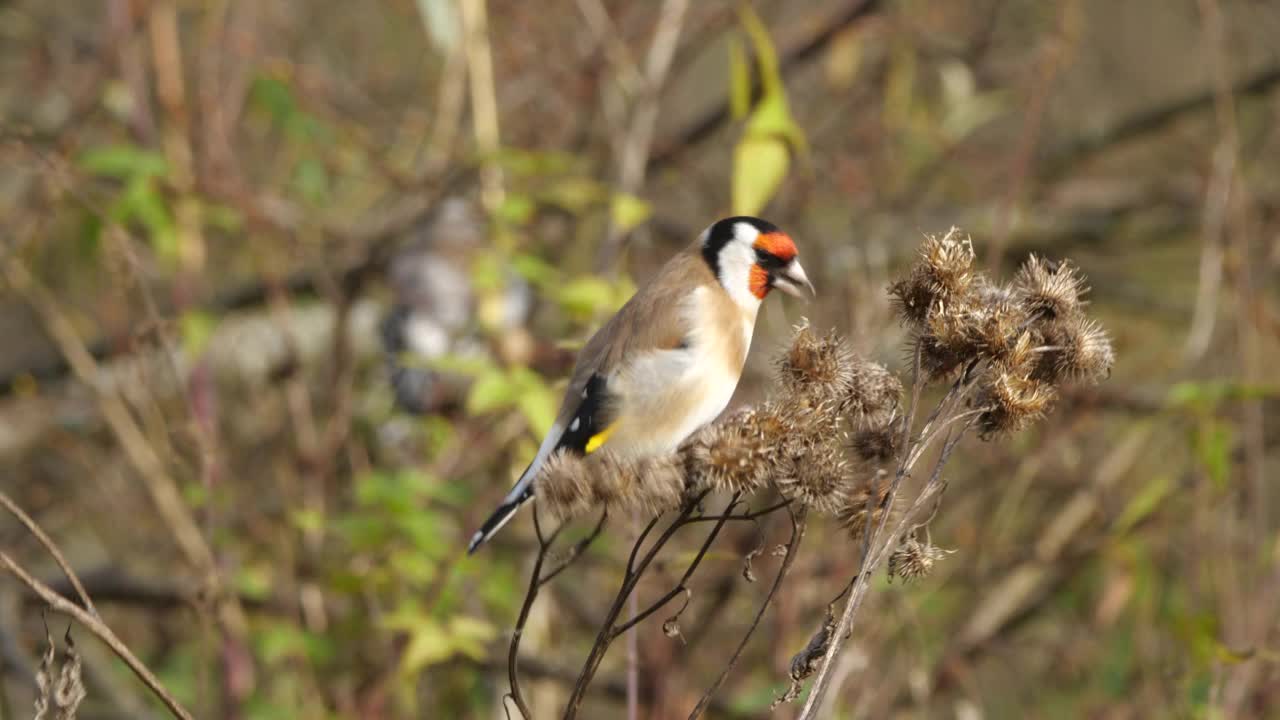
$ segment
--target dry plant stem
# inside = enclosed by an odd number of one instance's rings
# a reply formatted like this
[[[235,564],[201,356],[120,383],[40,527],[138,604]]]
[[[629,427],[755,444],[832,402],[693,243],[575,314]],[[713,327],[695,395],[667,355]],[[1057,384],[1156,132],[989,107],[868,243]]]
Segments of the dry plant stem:
[[[99,639],[137,675],[140,680],[155,694],[174,716],[183,720],[192,720],[192,716],[169,692],[156,677],[98,617],[65,598],[43,583],[33,577],[4,552],[0,550],[0,565],[21,582],[38,595],[54,610],[72,617]]]
[[[533,605],[541,588],[574,563],[602,531],[608,514],[603,513],[592,531],[570,549],[567,557],[557,566],[544,574],[542,569],[552,544],[565,525],[560,526],[549,535],[544,537],[536,504],[533,512],[535,531],[539,546],[526,595],[510,643],[508,657],[508,676],[511,690],[509,694],[524,718],[533,718],[532,714],[523,696],[519,682],[518,657],[520,641]]]
[[[976,420],[978,415],[971,415],[961,431],[948,436],[931,477],[911,507],[905,512],[892,533],[885,537],[885,529],[889,518],[886,512],[875,529],[864,534],[861,566],[847,591],[848,597],[842,615],[818,670],[799,720],[811,720],[818,717],[823,698],[829,686],[837,657],[845,639],[851,634],[853,619],[870,585],[869,580],[875,570],[892,549],[893,541],[910,520],[919,505],[935,493],[941,468],[960,439]],[[918,347],[913,357],[911,408],[904,422],[903,437],[907,451],[897,470],[887,501],[890,508],[895,501],[901,484],[937,433],[934,423],[942,414],[961,402],[976,382],[976,362],[968,364],[929,416],[914,443],[908,445],[906,441],[910,439],[924,383],[921,371],[921,354]]]
[[[817,672],[808,699],[797,720],[811,720],[820,717],[823,698],[830,685],[836,659],[845,640],[851,635],[854,618],[870,588],[869,579],[893,548],[896,539],[911,521],[916,511],[939,491],[943,484],[939,481],[941,470],[959,442],[976,421],[977,416],[973,416],[958,432],[949,433],[929,479],[909,508],[903,514],[891,533],[884,533],[889,518],[887,512],[873,533],[867,536],[872,539],[865,543],[863,561],[851,589],[839,622]],[[902,480],[911,469],[905,461],[900,467],[890,492],[889,503],[893,503]],[[936,434],[922,438],[922,444],[927,444]],[[874,554],[867,552],[872,545],[876,546]]]
[[[0,503],[24,525],[37,539],[59,566],[76,592],[86,610],[96,618],[99,614],[81,581],[59,549],[47,535],[42,528],[2,491],[0,491]]]
[[[621,586],[610,609],[601,624],[601,628],[579,675],[567,704],[564,716],[567,720],[576,717],[586,692],[611,642],[627,629],[650,615],[672,598],[684,591],[685,584],[699,565],[727,519],[717,521],[686,570],[676,588],[647,609],[620,626],[615,624],[630,595],[655,557],[677,531],[686,525],[692,514],[709,492],[704,491],[688,501],[646,553],[637,561],[640,548],[656,521],[647,526],[634,545]],[[730,500],[726,514],[731,513],[740,496],[735,493]]]
[[[794,509],[788,508],[792,526],[791,536],[786,546],[786,554],[775,577],[774,582],[751,623],[728,662],[689,715],[690,720],[700,717],[707,710],[712,698],[727,678],[767,610],[771,605],[783,581],[793,564],[806,529],[807,507],[801,506]],[[779,505],[772,508],[777,510]]]

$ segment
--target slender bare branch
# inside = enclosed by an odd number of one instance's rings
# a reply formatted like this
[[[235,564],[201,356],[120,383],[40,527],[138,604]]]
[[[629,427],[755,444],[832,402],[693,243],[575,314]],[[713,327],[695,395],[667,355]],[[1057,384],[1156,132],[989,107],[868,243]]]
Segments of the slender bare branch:
[[[157,696],[174,717],[184,720],[192,720],[192,716],[165,687],[160,681],[96,615],[68,600],[32,576],[6,553],[0,550],[0,565],[22,583],[42,598],[52,609],[73,618],[99,639],[134,672],[137,677]]]

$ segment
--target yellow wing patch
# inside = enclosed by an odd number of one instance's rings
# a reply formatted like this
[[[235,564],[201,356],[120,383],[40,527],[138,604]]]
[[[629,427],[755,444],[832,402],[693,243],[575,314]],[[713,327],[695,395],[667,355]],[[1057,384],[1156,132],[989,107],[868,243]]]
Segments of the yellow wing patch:
[[[590,437],[587,442],[584,449],[585,454],[591,454],[600,448],[608,439],[616,427],[617,422],[606,427],[598,433]]]

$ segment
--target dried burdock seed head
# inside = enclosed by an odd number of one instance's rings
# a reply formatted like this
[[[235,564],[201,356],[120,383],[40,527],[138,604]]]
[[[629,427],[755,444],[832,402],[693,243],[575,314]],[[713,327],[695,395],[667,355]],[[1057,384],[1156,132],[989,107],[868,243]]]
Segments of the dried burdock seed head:
[[[1048,348],[1040,362],[1036,377],[1053,382],[1064,380],[1096,383],[1109,376],[1114,360],[1114,354],[1107,333],[1098,322],[1080,314],[1051,324],[1043,330],[1043,339]]]
[[[837,514],[845,505],[849,465],[838,443],[829,441],[814,445],[801,455],[793,457],[789,473],[779,475],[776,480],[781,491],[789,498],[824,514]]]
[[[875,422],[892,415],[897,408],[903,391],[902,384],[895,375],[879,364],[859,358],[853,363],[853,377],[849,392],[844,399],[839,412],[855,422]]]
[[[857,457],[870,463],[879,464],[886,464],[897,458],[902,438],[902,433],[897,423],[891,421],[882,424],[860,428],[852,434],[851,446]]]
[[[1042,318],[1066,318],[1078,311],[1082,304],[1081,296],[1089,291],[1076,269],[1067,261],[1055,262],[1033,255],[1020,268],[1015,279],[1015,292],[1022,306],[1030,316]]]
[[[853,486],[846,494],[844,505],[837,513],[837,518],[855,542],[861,542],[868,528],[875,529],[893,510],[889,501],[892,485],[892,478],[889,473],[881,469]]]
[[[582,515],[592,509],[596,503],[592,477],[587,467],[586,459],[571,453],[557,452],[547,458],[534,484],[536,502],[554,518],[565,519]]]
[[[603,504],[611,509],[637,513],[644,517],[650,517],[678,507],[685,496],[686,480],[683,463],[677,455],[669,454],[634,460],[624,460],[606,452],[599,456],[599,463],[611,465],[615,470],[614,474],[602,473],[603,478],[614,479],[617,484]]]
[[[972,267],[975,258],[975,254],[970,237],[953,226],[942,238],[935,235],[927,235],[919,250],[921,264],[928,272],[939,293],[952,296],[960,295],[970,289],[975,277]]]
[[[942,381],[952,377],[969,358],[964,354],[940,342],[937,338],[930,334],[922,333],[915,338],[912,344],[912,354],[918,353],[920,360],[920,369],[926,379],[932,382]]]
[[[535,483],[536,500],[552,517],[563,520],[582,515],[602,508],[655,515],[678,506],[684,497],[686,482],[683,462],[677,455],[664,455],[639,459],[622,458],[606,450],[585,457],[563,452],[556,453],[548,458]]]
[[[844,340],[833,331],[824,335],[818,335],[805,321],[795,329],[791,344],[777,359],[777,375],[784,392],[790,395],[801,394],[819,398],[838,397],[847,393],[852,380],[852,354]]]
[[[923,323],[938,302],[949,302],[968,293],[976,277],[972,269],[974,254],[971,241],[956,228],[952,228],[945,236],[928,235],[919,250],[919,258],[905,279],[894,282],[889,290],[894,306],[904,321],[918,326]]]
[[[931,573],[936,561],[953,552],[940,549],[929,543],[922,543],[913,535],[901,543],[889,557],[887,569],[889,579],[897,577],[906,582],[926,577]]]
[[[979,352],[986,358],[1000,360],[1006,358],[1013,350],[1027,323],[1027,315],[1020,305],[1001,296],[978,300],[980,309],[975,318],[972,326],[973,340]]]
[[[890,285],[889,290],[892,306],[904,323],[918,325],[924,322],[936,297],[936,292],[929,279],[927,272],[920,268],[914,268],[906,278],[895,281]]]
[[[758,427],[756,411],[747,411],[705,428],[698,432],[682,450],[692,477],[716,491],[752,493],[768,480],[774,447],[766,442]]]
[[[980,435],[985,440],[1000,434],[1016,432],[1031,422],[1042,417],[1051,405],[1055,397],[1054,388],[1049,384],[1024,375],[1001,368],[997,368],[985,378],[975,401],[976,407],[985,408],[978,421]]]

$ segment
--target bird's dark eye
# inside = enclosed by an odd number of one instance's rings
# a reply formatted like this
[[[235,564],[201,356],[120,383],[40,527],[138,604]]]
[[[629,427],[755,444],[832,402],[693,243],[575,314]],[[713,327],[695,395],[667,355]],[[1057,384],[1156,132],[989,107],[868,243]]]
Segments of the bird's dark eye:
[[[757,264],[766,270],[777,270],[784,267],[786,263],[775,255],[761,249],[756,249]]]

